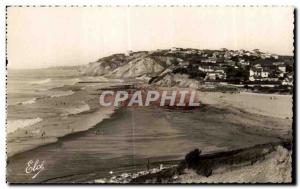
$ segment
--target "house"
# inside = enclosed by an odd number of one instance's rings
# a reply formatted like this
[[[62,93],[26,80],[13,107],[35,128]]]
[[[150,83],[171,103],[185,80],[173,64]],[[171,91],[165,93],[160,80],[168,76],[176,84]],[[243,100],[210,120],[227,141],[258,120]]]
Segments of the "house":
[[[250,68],[249,73],[249,80],[252,81],[258,80],[262,80],[269,77],[270,72],[262,67],[260,64],[256,64],[256,65]]]
[[[181,66],[184,68],[187,68],[188,67],[190,63],[187,61],[180,61],[179,64]]]
[[[127,50],[125,53],[126,56],[131,56],[133,52],[132,50]]]
[[[273,62],[272,65],[273,68],[276,73],[277,76],[280,77],[284,77],[284,76],[286,72],[286,66],[284,62]]]
[[[205,78],[205,80],[213,80],[222,79],[226,79],[226,73],[222,70],[223,71],[217,70],[216,71],[210,72],[208,72]]]
[[[201,60],[201,62],[206,63],[216,63],[217,61],[217,59],[212,57],[209,57],[209,58]]]
[[[223,68],[222,68],[218,66],[215,66],[205,65],[203,66],[199,66],[198,69],[199,70],[206,73],[205,81],[206,80],[211,80],[222,79],[226,79],[226,74]]]
[[[284,72],[282,73],[286,73],[286,66],[284,65],[279,66],[277,67],[279,71]]]
[[[225,52],[223,57],[226,59],[230,59],[232,56],[230,52],[228,51]]]
[[[236,62],[232,60],[225,60],[223,61],[227,64],[225,65],[231,66],[235,66],[236,64]]]
[[[199,66],[198,69],[199,71],[208,72],[213,72],[214,71],[213,66],[208,66],[204,65],[206,66]]]
[[[279,57],[279,56],[275,54],[271,54],[271,57],[275,59],[278,59]]]
[[[271,54],[267,53],[261,53],[261,58],[264,59],[271,58]]]
[[[177,47],[173,47],[172,46],[171,51],[180,51],[181,49]]]
[[[293,86],[293,74],[291,73],[289,75],[288,73],[282,82],[282,85]]]
[[[278,81],[279,79],[279,77],[283,77],[284,75],[285,74],[281,71],[285,69],[283,67],[282,70],[279,70],[277,66],[266,64],[256,64],[256,65],[250,68],[249,73],[249,80],[252,81]]]
[[[247,52],[243,55],[250,56],[253,54],[251,52]]]
[[[238,64],[243,65],[249,65],[250,63],[251,62],[244,60],[246,59],[240,59],[238,63]]]

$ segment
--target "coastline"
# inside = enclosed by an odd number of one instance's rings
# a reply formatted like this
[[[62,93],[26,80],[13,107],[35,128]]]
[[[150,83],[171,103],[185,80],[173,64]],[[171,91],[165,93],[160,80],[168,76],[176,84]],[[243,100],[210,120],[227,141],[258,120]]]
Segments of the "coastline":
[[[81,84],[75,84],[74,86],[70,85],[61,86],[52,90],[76,91],[68,96],[62,96],[58,98],[43,98],[38,100],[42,103],[54,104],[56,105],[63,104],[67,104],[79,101],[79,103],[83,103],[89,108],[81,112],[69,113],[56,115],[51,117],[45,121],[39,122],[38,123],[26,128],[26,133],[22,130],[17,130],[14,132],[8,134],[6,139],[7,141],[7,157],[11,157],[18,154],[49,144],[57,142],[59,138],[72,134],[79,132],[85,131],[93,127],[104,120],[112,116],[115,111],[115,107],[98,107],[98,91],[101,86],[97,85],[88,86],[87,84],[83,84],[87,87],[83,90]],[[26,106],[30,109],[30,106],[36,106],[36,104],[30,104]],[[41,137],[41,131],[45,132],[45,137]],[[85,99],[82,101],[77,99]]]
[[[135,184],[150,183],[220,183],[218,182],[227,183],[272,183],[277,182],[284,183],[288,183],[292,182],[291,172],[292,168],[291,155],[291,142],[288,138],[292,137],[291,132],[293,114],[292,109],[292,95],[269,94],[246,92],[235,93],[209,92],[202,92],[198,91],[202,104],[220,107],[220,108],[233,109],[260,116],[265,116],[280,120],[288,120],[290,123],[283,130],[287,131],[286,139],[285,136],[279,140],[282,142],[272,143],[265,143],[260,146],[256,145],[249,148],[258,149],[262,146],[271,146],[272,149],[270,153],[257,155],[262,157],[257,160],[255,158],[248,160],[251,162],[240,164],[237,162],[232,165],[219,168],[216,171],[216,175],[210,177],[206,176],[202,176],[192,170],[187,169],[183,175],[179,175],[173,172],[176,167],[180,166],[180,163],[173,163],[173,165],[162,168],[163,164],[158,164],[155,169],[145,170],[133,173],[124,173],[108,178],[94,180],[93,183],[131,183]],[[257,103],[252,103],[263,99],[264,102],[267,101],[267,105],[261,106],[257,106]],[[169,178],[164,176],[165,172],[172,172]],[[283,111],[279,112],[274,110],[280,106]],[[243,148],[239,150],[247,152],[248,148]],[[230,153],[230,151],[223,151],[222,153]],[[214,154],[206,154],[209,156],[214,156]],[[288,148],[284,147],[287,143]]]
[[[241,111],[241,110],[234,106],[230,106],[227,104],[218,102],[219,96],[220,95],[224,95],[224,93],[216,93],[219,95],[212,94],[213,93],[203,95],[203,93],[199,95],[203,98],[200,101],[204,104],[208,104],[206,109],[204,105],[204,112],[208,110],[216,113],[221,115],[222,114],[226,115],[227,119],[231,124],[238,125],[242,126],[243,133],[255,136],[260,137],[259,135],[264,136],[266,142],[279,141],[290,138],[291,132],[291,121],[279,117],[275,118],[257,114],[260,112],[255,112],[249,113],[245,110]],[[74,140],[78,137],[87,133],[93,133],[97,131],[97,125],[101,125],[105,124],[113,119],[118,119],[123,113],[119,113],[124,111],[122,110],[113,112],[108,119],[105,119],[98,123],[94,126],[78,132],[64,136],[58,138],[58,140],[50,144],[46,144],[37,148],[34,148],[28,151],[17,154],[8,158],[8,160],[12,159],[21,158],[25,153],[27,157],[35,156],[36,151],[46,151],[43,149],[51,149],[51,146],[55,146],[59,145],[65,141]],[[95,180],[102,177],[98,177],[95,175],[106,175],[105,177],[109,176],[107,169],[103,169],[103,172],[95,174],[97,171],[95,170],[85,174],[81,177],[87,177],[79,179],[78,177],[79,182],[92,182],[90,181]],[[68,176],[61,179],[55,180],[52,179],[48,180],[46,179],[38,181],[38,179],[32,182],[63,182],[64,178],[68,179]],[[166,154],[164,161],[177,161],[180,159],[180,155],[176,158]],[[153,159],[150,163],[157,164],[156,162],[164,162],[159,159],[155,160]],[[263,124],[262,123],[270,123],[265,127],[261,128],[256,126]],[[141,163],[139,167],[146,167],[142,162],[148,161],[145,159],[140,162]],[[132,171],[133,173],[139,170],[143,170],[145,168],[140,168]],[[188,152],[187,148],[180,153],[184,154]],[[223,148],[216,151],[215,148],[214,152],[227,150]],[[36,154],[39,155],[44,154],[44,152]],[[235,146],[233,140],[231,145]],[[211,152],[207,151],[204,153],[208,154]],[[86,176],[92,174],[91,178]],[[258,137],[257,144],[260,144]],[[245,145],[249,147],[249,146],[246,141]],[[128,172],[125,169],[123,172],[124,173]],[[23,163],[20,163],[19,166],[22,166]],[[126,110],[129,112],[132,110]],[[230,113],[226,113],[227,110]],[[82,146],[85,144],[79,144]],[[286,122],[290,122],[290,124]],[[92,172],[94,172],[95,176]]]

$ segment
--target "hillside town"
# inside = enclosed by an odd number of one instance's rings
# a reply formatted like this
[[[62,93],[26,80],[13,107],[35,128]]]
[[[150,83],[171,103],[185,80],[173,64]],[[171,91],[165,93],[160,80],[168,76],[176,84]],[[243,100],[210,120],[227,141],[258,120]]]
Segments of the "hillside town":
[[[205,72],[205,81],[225,81],[240,84],[269,84],[280,85],[293,86],[293,57],[289,56],[281,56],[274,54],[260,52],[259,48],[252,51],[240,50],[228,50],[224,48],[220,50],[202,50],[192,49],[172,48],[170,53],[174,53],[181,57],[181,53],[192,55],[191,56],[190,60],[180,62],[183,67],[188,68],[188,67],[197,68],[201,72]]]
[[[255,49],[251,51],[243,50],[229,50],[225,48],[217,50],[203,49],[181,48],[174,47],[170,49],[159,49],[151,51],[136,51],[138,52],[129,51],[123,54],[116,54],[98,59],[97,61],[89,64],[84,71],[85,75],[104,76],[109,78],[134,79],[146,80],[150,84],[169,87],[173,86],[199,88],[216,88],[220,86],[226,90],[230,87],[269,93],[277,92],[282,93],[292,93],[293,89],[293,61],[293,56],[286,56],[268,53]]]

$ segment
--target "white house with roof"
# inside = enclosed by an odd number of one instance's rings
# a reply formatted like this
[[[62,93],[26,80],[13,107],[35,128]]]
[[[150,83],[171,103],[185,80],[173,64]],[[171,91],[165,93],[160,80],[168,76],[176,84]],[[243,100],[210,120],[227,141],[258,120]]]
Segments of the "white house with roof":
[[[262,80],[269,77],[269,73],[270,75],[269,71],[265,70],[260,64],[258,64],[256,65],[251,68],[250,67],[249,74],[249,80],[252,81],[258,80]]]
[[[204,65],[206,66],[200,66],[199,65],[198,70],[205,72],[206,74],[205,80],[211,80],[222,79],[226,79],[226,75],[225,71],[221,68],[216,66],[208,66]]]

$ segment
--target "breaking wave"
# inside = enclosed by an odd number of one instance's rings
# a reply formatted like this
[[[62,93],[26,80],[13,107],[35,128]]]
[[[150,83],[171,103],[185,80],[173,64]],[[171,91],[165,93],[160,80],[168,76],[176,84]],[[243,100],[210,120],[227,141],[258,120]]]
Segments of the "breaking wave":
[[[47,79],[36,81],[31,82],[31,84],[43,84],[48,83],[52,81],[50,78],[47,78]]]
[[[37,98],[34,98],[20,103],[19,104],[25,105],[30,104],[34,104],[36,102]]]
[[[30,119],[26,119],[12,120],[7,122],[7,133],[12,133],[19,129],[23,129],[23,128],[31,126],[36,124],[42,121],[43,119],[38,117],[36,118]]]
[[[80,106],[67,109],[63,110],[66,112],[61,115],[63,116],[74,115],[84,112],[89,111],[90,109],[89,105],[84,102],[82,102],[82,104]]]
[[[50,95],[51,98],[61,97],[64,96],[68,96],[73,94],[75,93],[71,90],[67,91],[55,91],[55,94]]]

